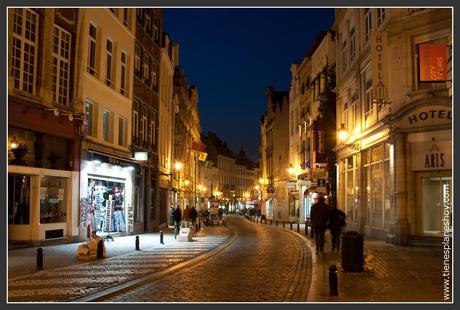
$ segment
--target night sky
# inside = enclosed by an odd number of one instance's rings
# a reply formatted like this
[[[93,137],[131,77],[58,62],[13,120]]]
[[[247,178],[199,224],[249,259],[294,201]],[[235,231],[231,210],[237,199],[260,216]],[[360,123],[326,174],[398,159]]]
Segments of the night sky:
[[[292,8],[214,9],[173,8],[164,10],[164,31],[168,33],[173,41],[180,44],[179,60],[180,66],[184,68],[190,85],[195,85],[198,89],[202,132],[214,131],[221,139],[227,142],[232,151],[239,152],[241,145],[251,159],[258,161],[258,148],[260,141],[259,119],[266,109],[266,87],[271,84],[277,90],[289,90],[291,74],[290,65],[303,59],[319,32],[330,29],[334,18],[334,9],[306,8]]]

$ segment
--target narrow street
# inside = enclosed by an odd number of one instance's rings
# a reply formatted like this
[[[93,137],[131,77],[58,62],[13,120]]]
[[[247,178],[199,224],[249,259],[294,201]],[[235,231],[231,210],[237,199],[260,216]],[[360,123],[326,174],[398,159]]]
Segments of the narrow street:
[[[228,224],[237,234],[237,240],[222,252],[202,262],[184,269],[154,282],[103,301],[120,302],[241,302],[249,301],[253,302],[262,301],[278,302],[285,301],[306,301],[310,282],[308,261],[309,257],[308,250],[304,239],[286,230],[279,229],[268,225],[256,225],[240,217],[228,217]]]

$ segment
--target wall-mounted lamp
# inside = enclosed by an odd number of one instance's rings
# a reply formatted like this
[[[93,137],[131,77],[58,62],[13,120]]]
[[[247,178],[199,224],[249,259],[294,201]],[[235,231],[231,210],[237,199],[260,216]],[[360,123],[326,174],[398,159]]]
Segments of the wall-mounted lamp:
[[[345,144],[346,139],[347,141],[348,134],[346,129],[343,122],[342,124],[341,122],[341,127],[338,134],[340,142],[343,144],[347,147],[355,151],[359,151],[360,150],[360,146],[359,142],[357,142],[349,144]]]
[[[48,111],[52,111],[54,116],[58,117],[60,114],[59,110],[56,108],[48,108],[44,110]]]

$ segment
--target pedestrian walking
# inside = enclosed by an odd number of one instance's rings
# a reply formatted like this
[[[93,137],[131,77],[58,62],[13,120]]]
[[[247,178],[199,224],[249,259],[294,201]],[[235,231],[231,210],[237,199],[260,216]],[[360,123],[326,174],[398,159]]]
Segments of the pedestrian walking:
[[[170,206],[169,213],[169,218],[170,226],[174,226],[174,215],[175,211],[173,207],[174,206]]]
[[[311,212],[312,229],[314,229],[314,233],[316,246],[316,253],[318,256],[320,252],[323,252],[324,246],[324,237],[327,226],[330,211],[329,207],[325,202],[325,196],[319,195],[316,202],[312,205]]]
[[[190,222],[190,210],[188,205],[187,205],[183,212],[183,217],[185,222]]]
[[[179,231],[180,227],[180,225],[182,217],[182,213],[180,208],[178,204],[174,212],[174,217],[176,225],[177,232]]]
[[[196,223],[196,219],[198,215],[198,214],[194,206],[193,206],[190,211],[190,216],[192,223],[193,227],[195,227]]]
[[[346,214],[341,210],[337,208],[336,204],[332,204],[330,208],[329,224],[329,228],[331,232],[332,238],[332,251],[336,250],[335,249],[339,250],[340,248],[340,237],[342,230],[342,229],[346,224],[345,220],[346,218]]]

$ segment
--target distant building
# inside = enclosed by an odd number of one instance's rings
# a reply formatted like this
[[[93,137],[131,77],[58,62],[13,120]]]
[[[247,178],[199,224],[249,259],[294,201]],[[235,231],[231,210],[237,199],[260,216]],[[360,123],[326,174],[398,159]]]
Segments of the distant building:
[[[203,168],[203,185],[206,189],[206,196],[212,200],[219,201],[220,205],[225,208],[226,212],[238,212],[244,209],[255,208],[259,208],[260,203],[256,186],[260,175],[258,165],[248,158],[242,147],[238,154],[234,154],[229,148],[226,143],[219,138],[216,134],[209,131],[207,135],[202,135],[202,140],[205,145],[208,156],[206,163]]]
[[[190,207],[196,204],[195,198],[198,184],[198,180],[200,180],[198,155],[192,151],[194,145],[201,144],[201,133],[200,118],[198,110],[198,89],[194,86],[190,86],[185,73],[183,69],[176,66],[174,74],[174,100],[177,106],[174,124],[174,162],[181,162],[182,168],[176,175],[178,182],[174,182],[173,188],[178,194],[174,197],[176,206],[178,204],[183,208]]]
[[[260,121],[261,135],[261,146],[259,149],[261,152],[261,178],[265,181],[262,185],[264,196],[264,204],[262,207],[262,213],[266,215],[268,219],[284,220],[288,220],[289,216],[289,204],[287,184],[290,178],[288,172],[289,166],[289,93],[284,91],[276,91],[271,87],[267,87],[267,109]]]
[[[338,178],[338,204],[347,214],[348,227],[399,245],[433,242],[439,245],[444,232],[444,223],[451,223],[452,165],[452,85],[451,80],[452,10],[439,8],[360,8],[356,9],[336,9],[336,18],[333,28],[337,35],[337,127],[343,130],[342,141],[337,140]],[[439,54],[441,70],[446,72],[447,78],[440,81],[423,81],[419,62],[430,55],[421,54],[423,44],[438,44],[444,54]]]

